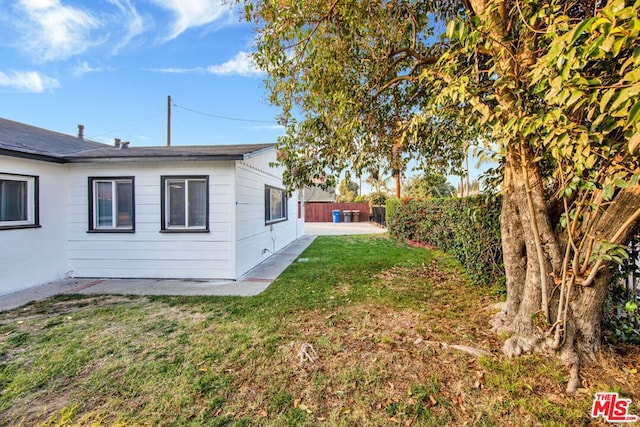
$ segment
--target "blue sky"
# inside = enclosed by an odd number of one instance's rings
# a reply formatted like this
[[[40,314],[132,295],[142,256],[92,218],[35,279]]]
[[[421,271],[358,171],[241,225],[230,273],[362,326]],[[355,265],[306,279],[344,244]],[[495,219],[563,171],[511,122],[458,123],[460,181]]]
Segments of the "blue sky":
[[[229,144],[274,142],[284,130],[276,124],[277,109],[269,105],[262,81],[265,76],[256,69],[248,55],[253,49],[254,33],[251,25],[243,21],[240,10],[218,0],[0,0],[0,108],[0,117],[74,135],[78,124],[85,124],[85,137],[108,144],[116,137],[131,141],[132,146],[164,145],[166,141],[167,96],[172,96],[172,145]]]

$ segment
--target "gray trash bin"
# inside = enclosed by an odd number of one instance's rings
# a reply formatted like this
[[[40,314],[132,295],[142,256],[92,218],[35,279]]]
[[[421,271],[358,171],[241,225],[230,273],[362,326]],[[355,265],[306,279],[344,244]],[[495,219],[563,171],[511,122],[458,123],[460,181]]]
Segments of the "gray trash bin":
[[[351,222],[352,215],[352,211],[350,210],[343,210],[344,222],[347,223]]]
[[[353,210],[352,213],[352,218],[353,222],[359,222],[360,220],[360,211],[358,210]]]

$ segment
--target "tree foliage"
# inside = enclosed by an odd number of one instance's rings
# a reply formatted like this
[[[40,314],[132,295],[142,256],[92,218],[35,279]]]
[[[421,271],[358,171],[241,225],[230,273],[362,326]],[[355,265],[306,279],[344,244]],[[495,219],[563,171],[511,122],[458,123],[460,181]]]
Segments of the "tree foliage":
[[[285,180],[289,187],[295,187],[326,174],[327,169],[337,172],[350,168],[361,171],[371,167],[379,167],[397,174],[404,170],[408,159],[416,158],[426,167],[445,172],[459,169],[462,160],[461,145],[473,133],[453,116],[444,114],[432,117],[418,115],[427,99],[424,87],[418,84],[421,71],[435,60],[443,48],[434,36],[434,28],[438,20],[453,16],[461,6],[456,1],[397,1],[383,2],[309,0],[252,1],[246,5],[247,17],[258,24],[256,63],[270,74],[266,82],[271,102],[282,109],[281,121],[286,126],[287,134],[278,141],[281,151],[279,162],[286,166]],[[455,131],[459,137],[448,138]]]
[[[359,188],[358,184],[352,181],[349,177],[345,177],[340,183],[338,190],[339,195],[337,199],[338,202],[354,202],[358,195]]]
[[[391,177],[386,177],[379,167],[373,167],[368,169],[368,176],[366,182],[373,189],[372,194],[381,194],[388,193],[389,189],[387,184],[390,178]]]
[[[439,198],[452,196],[455,190],[455,188],[449,183],[444,175],[438,174],[424,174],[420,175],[415,175],[408,179],[403,188],[403,195],[407,197],[427,199],[425,198],[439,197]]]

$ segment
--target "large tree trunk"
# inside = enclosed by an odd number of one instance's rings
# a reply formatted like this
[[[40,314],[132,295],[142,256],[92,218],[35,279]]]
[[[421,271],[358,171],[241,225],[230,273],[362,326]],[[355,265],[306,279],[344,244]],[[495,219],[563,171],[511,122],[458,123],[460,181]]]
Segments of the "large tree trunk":
[[[551,210],[546,201],[539,173],[526,154],[511,152],[507,157],[503,194],[501,225],[507,288],[507,301],[504,310],[494,318],[494,329],[511,334],[503,346],[504,353],[511,357],[537,351],[556,352],[570,369],[571,377],[567,389],[573,392],[579,385],[579,366],[594,362],[600,349],[601,337],[600,323],[605,299],[615,266],[593,261],[582,277],[570,267],[570,263],[563,263],[561,255],[569,243],[565,227],[552,228]],[[613,200],[596,218],[589,230],[598,240],[619,244],[628,244],[637,226],[640,209],[640,186],[636,185],[620,191]],[[588,245],[583,245],[573,260],[589,258]]]
[[[503,254],[503,258],[506,275],[507,301],[504,313],[509,318],[501,319],[501,322],[511,322],[518,311],[524,290],[526,271],[527,258],[526,247],[523,236],[522,226],[514,192],[515,192],[510,174],[505,177],[503,185],[502,200],[503,200],[500,219]]]

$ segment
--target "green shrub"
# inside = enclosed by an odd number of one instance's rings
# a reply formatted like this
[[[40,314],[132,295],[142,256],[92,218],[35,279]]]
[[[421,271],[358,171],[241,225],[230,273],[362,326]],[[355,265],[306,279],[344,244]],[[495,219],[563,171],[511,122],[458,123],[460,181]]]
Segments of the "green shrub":
[[[365,195],[358,195],[360,196],[355,197],[354,202],[358,203],[361,202],[366,202],[368,201],[368,197]]]
[[[371,193],[369,196],[370,205],[385,205],[386,201],[389,197],[387,194],[383,193]]]
[[[386,218],[389,234],[398,240],[418,242],[435,246],[455,256],[465,268],[473,282],[480,285],[495,283],[504,286],[504,274],[499,219],[501,203],[499,198],[489,199],[483,196],[461,198],[436,198],[425,200],[405,198],[401,199],[388,199],[386,206]]]

